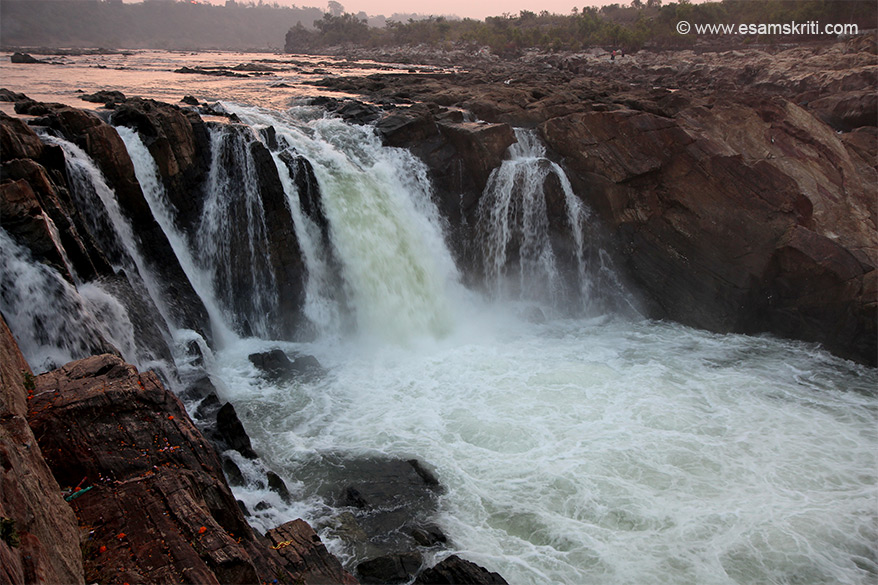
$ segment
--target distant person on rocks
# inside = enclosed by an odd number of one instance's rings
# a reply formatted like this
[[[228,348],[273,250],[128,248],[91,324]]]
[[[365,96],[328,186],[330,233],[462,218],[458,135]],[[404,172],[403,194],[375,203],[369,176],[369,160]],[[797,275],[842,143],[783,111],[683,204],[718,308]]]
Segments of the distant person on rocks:
[[[616,52],[614,49],[611,54],[611,61],[613,61],[615,60]]]

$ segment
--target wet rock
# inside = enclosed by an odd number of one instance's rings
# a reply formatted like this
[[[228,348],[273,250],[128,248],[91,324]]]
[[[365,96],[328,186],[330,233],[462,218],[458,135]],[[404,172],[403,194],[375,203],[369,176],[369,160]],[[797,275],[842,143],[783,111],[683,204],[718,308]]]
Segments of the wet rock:
[[[507,581],[497,573],[490,571],[474,563],[462,559],[456,555],[451,555],[433,567],[425,570],[419,574],[415,580],[413,585],[507,585]]]
[[[121,92],[113,90],[103,90],[90,94],[85,94],[80,96],[80,100],[96,103],[109,104],[114,104],[125,101],[126,99],[125,95]]]
[[[61,489],[45,461],[40,447],[26,419],[27,405],[35,390],[33,376],[2,316],[0,316],[0,521],[2,525],[0,543],[0,582],[9,583],[83,583],[83,571],[76,517],[62,497]]]
[[[447,537],[438,526],[431,524],[423,526],[415,526],[408,531],[417,544],[423,547],[428,548],[446,544],[448,541]]]
[[[38,377],[28,415],[56,479],[64,486],[80,485],[92,488],[70,502],[81,525],[91,531],[83,559],[88,582],[103,580],[110,566],[114,577],[136,584],[162,581],[212,583],[252,583],[282,579],[294,582],[297,577],[284,569],[281,559],[262,537],[252,532],[222,476],[219,458],[188,418],[181,402],[166,390],[152,372],[141,373],[118,358],[104,355],[80,360]]]
[[[311,380],[325,375],[325,370],[316,358],[310,355],[296,356],[292,361],[280,348],[266,352],[248,355],[249,360],[271,380],[277,382],[295,379]]]
[[[628,110],[586,113],[552,119],[540,128],[550,148],[561,154],[591,203],[615,231],[631,277],[645,293],[653,315],[716,331],[769,332],[820,343],[843,356],[874,364],[876,357],[875,305],[871,293],[878,256],[878,244],[867,193],[876,173],[832,131],[801,108],[781,99],[755,100],[704,107],[693,105],[680,111],[674,119]],[[790,261],[790,237],[801,242],[828,239],[845,252],[806,253],[810,261]],[[860,258],[841,269],[831,265],[844,255]]]
[[[284,524],[269,531],[266,536],[283,560],[287,571],[300,576],[301,582],[307,585],[355,585],[359,582],[344,569],[338,559],[329,554],[319,537],[307,523],[299,519]]]
[[[292,497],[283,479],[275,473],[269,470],[266,474],[267,481],[269,489],[280,495],[283,500],[287,502],[292,502]]]
[[[14,102],[18,101],[27,100],[28,98],[25,94],[21,93],[14,92],[6,88],[0,88],[0,101],[7,102]]]
[[[10,59],[12,63],[23,64],[44,64],[48,62],[41,60],[35,58],[29,54],[20,52],[14,52]]]
[[[250,439],[238,417],[233,405],[231,403],[227,403],[218,410],[216,417],[217,425],[216,424],[217,432],[222,441],[231,449],[235,450],[248,459],[255,459],[258,457],[252,447]]]
[[[357,575],[363,584],[397,584],[410,582],[420,569],[422,564],[422,558],[420,554],[415,552],[408,552],[382,556],[358,563],[356,570]]]
[[[197,106],[201,103],[194,96],[188,95],[183,97],[180,101],[185,104],[193,106]]]
[[[47,111],[42,121],[70,141],[79,146],[92,158],[113,189],[119,204],[138,236],[150,267],[165,283],[167,305],[174,309],[174,316],[179,325],[198,331],[208,340],[210,335],[207,312],[181,267],[163,231],[154,218],[135,175],[134,168],[124,143],[114,128],[88,112],[66,106],[43,104]]]

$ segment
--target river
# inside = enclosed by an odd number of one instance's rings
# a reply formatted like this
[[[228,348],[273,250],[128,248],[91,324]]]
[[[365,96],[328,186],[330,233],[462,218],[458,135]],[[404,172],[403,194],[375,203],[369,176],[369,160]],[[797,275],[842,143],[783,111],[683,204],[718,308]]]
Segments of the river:
[[[298,104],[296,88],[268,89],[265,77],[242,80],[174,74],[171,70],[188,62],[251,61],[265,56],[136,53],[142,84],[124,70],[94,67],[92,56],[76,65],[12,65],[4,58],[1,69],[7,88],[55,101],[74,100],[77,90],[111,89],[175,102],[185,94],[218,101],[252,127],[274,125],[284,145],[310,160],[320,186],[345,293],[340,300],[320,245],[306,218],[296,217],[296,231],[310,270],[305,311],[318,334],[314,341],[297,343],[272,339],[270,317],[249,336],[234,332],[233,303],[221,278],[224,235],[214,229],[240,190],[216,187],[211,219],[196,238],[178,233],[159,186],[147,199],[220,334],[205,364],[223,399],[232,401],[265,465],[284,477],[295,499],[289,504],[260,484],[237,487],[234,493],[255,513],[250,522],[264,530],[300,515],[319,528],[335,513],[320,488],[332,479],[325,463],[336,458],[387,457],[422,460],[444,487],[434,519],[451,541],[439,558],[453,551],[519,584],[869,584],[878,580],[878,372],[833,356],[814,345],[762,336],[722,335],[643,318],[636,312],[636,295],[612,277],[612,267],[588,262],[590,212],[570,200],[570,222],[583,240],[575,299],[553,284],[551,251],[543,247],[538,205],[518,229],[531,237],[512,287],[503,281],[501,268],[485,277],[495,285],[482,294],[462,286],[422,165],[407,152],[382,147],[368,127],[352,127]],[[120,310],[103,290],[59,284],[3,234],[0,280],[8,291],[2,309],[34,370],[93,349],[69,331],[39,339],[28,333],[28,318],[27,297],[43,287],[61,288],[86,332],[97,328],[140,368],[150,366],[118,328]],[[491,180],[490,206],[508,205],[508,197],[540,197],[532,188],[513,189],[530,172],[561,172],[542,160],[538,147],[514,150]],[[247,355],[274,348],[315,356],[329,372],[317,381],[266,382]],[[135,133],[121,130],[144,186],[155,171]],[[271,282],[253,286],[253,315],[271,313]],[[345,542],[323,527],[328,547],[352,565],[357,559]],[[503,227],[483,250],[495,268]],[[170,332],[179,344],[191,339],[191,332]],[[291,207],[297,204],[295,188],[286,182]],[[131,241],[123,226],[115,228],[120,241]],[[137,251],[126,254],[137,266]]]

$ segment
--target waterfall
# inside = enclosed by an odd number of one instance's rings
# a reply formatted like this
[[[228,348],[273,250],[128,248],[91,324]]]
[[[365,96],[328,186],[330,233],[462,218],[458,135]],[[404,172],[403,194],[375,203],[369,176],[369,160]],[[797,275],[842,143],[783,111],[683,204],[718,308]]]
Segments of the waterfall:
[[[211,322],[211,328],[215,339],[221,344],[229,342],[235,337],[230,322],[218,303],[210,276],[196,261],[185,236],[177,226],[176,219],[177,213],[173,205],[169,200],[154,159],[136,131],[126,127],[115,128],[125,144],[135,169],[136,176],[151,211],[167,238],[185,274],[193,288],[204,304]]]
[[[490,294],[498,300],[519,300],[537,303],[557,311],[579,314],[597,314],[607,311],[612,306],[631,304],[612,267],[610,258],[590,229],[591,212],[575,194],[568,178],[560,166],[546,158],[546,150],[533,130],[515,129],[516,142],[508,148],[508,158],[491,174],[479,204],[477,230],[486,284]]]
[[[16,336],[20,349],[30,365],[38,373],[52,369],[70,361],[99,353],[114,352],[118,348],[126,359],[137,359],[127,338],[121,337],[114,339],[111,333],[94,314],[88,302],[71,283],[65,280],[53,269],[35,260],[27,249],[17,244],[4,229],[0,228],[0,289],[0,311]],[[123,323],[128,319],[123,312],[114,316]],[[91,296],[95,298],[99,293],[95,287]],[[111,303],[104,302],[105,309]]]
[[[383,147],[370,128],[351,126],[338,119],[313,117],[313,110],[298,108],[284,114],[237,106],[234,111],[249,124],[275,127],[280,147],[306,157],[312,166],[321,194],[322,209],[328,221],[333,253],[340,265],[347,298],[359,333],[402,344],[421,335],[442,337],[452,329],[454,320],[450,298],[458,287],[458,273],[445,241],[442,223],[431,197],[431,188],[425,166],[406,150]],[[319,281],[311,281],[309,293],[315,304],[337,297],[332,291],[318,290]],[[323,268],[309,262],[309,275],[320,274]],[[291,201],[298,201],[298,193],[290,192]],[[310,238],[299,231],[300,243]],[[345,310],[337,305],[335,311]]]
[[[225,310],[236,317],[236,330],[240,333],[266,338],[273,337],[275,330],[271,321],[278,304],[277,284],[271,266],[270,247],[265,215],[259,188],[259,179],[250,147],[256,139],[249,128],[231,125],[211,126],[211,163],[205,193],[206,197],[197,231],[191,243],[203,270],[212,273],[215,294]]]

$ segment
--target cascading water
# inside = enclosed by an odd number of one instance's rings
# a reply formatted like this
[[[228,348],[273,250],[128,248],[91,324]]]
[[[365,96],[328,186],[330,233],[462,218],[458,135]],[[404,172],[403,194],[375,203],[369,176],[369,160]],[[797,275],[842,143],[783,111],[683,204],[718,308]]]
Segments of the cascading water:
[[[462,292],[422,165],[407,153],[381,147],[369,128],[354,128],[305,108],[283,113],[233,107],[250,124],[275,127],[281,149],[309,160],[319,184],[329,243],[312,220],[301,214],[295,179],[278,151],[274,161],[284,185],[309,275],[306,309],[323,335],[311,343],[272,342],[270,327],[248,312],[253,338],[230,337],[208,366],[224,398],[233,402],[264,462],[286,479],[295,500],[291,505],[257,483],[235,489],[261,530],[302,515],[320,529],[330,548],[354,563],[349,545],[326,528],[336,514],[318,492],[332,478],[316,463],[333,455],[417,458],[429,464],[445,488],[436,520],[450,539],[450,549],[503,575],[511,583],[700,584],[869,584],[878,576],[878,487],[878,373],[828,355],[814,346],[766,338],[715,334],[634,318],[595,318],[608,307],[596,298],[619,295],[586,226],[587,215],[559,172],[525,134],[484,195],[483,228],[499,229],[496,239],[484,243],[494,284],[512,275],[514,285],[493,290],[500,299],[490,305]],[[210,202],[198,235],[188,242],[173,226],[174,212],[158,190],[146,196],[191,280],[201,271],[211,276],[195,287],[207,303],[215,284],[219,321],[235,314],[220,264],[251,257],[250,239],[235,235],[236,249],[221,241],[223,234],[254,234],[252,248],[260,252],[259,195],[245,190],[253,136],[237,125],[214,131],[213,169],[205,192]],[[102,337],[123,348],[127,343],[104,323],[116,318],[112,296],[78,291],[0,231],[0,307],[20,341],[45,335],[67,341],[70,358],[93,349],[86,343]],[[322,378],[281,383],[264,380],[247,358],[250,353],[276,348],[315,355],[330,373]],[[549,305],[570,302],[566,266],[573,266],[573,291],[584,291],[584,310],[554,314],[586,314],[529,324],[506,310],[505,294]],[[56,304],[38,315],[22,313],[23,299],[49,291]],[[147,154],[128,136],[139,179],[146,184]],[[554,220],[566,235],[567,249],[539,231]],[[337,335],[348,305],[361,335]],[[26,352],[32,365],[45,357],[43,344]],[[347,292],[332,291],[335,261]],[[271,287],[246,297],[270,305]],[[253,464],[239,459],[239,467],[248,475]],[[540,259],[554,259],[554,267],[538,265]],[[272,283],[263,273],[258,286]]]
[[[185,237],[176,226],[177,213],[168,197],[162,184],[157,165],[136,131],[125,127],[118,127],[117,131],[124,142],[135,169],[136,176],[152,213],[164,232],[187,278],[204,304],[210,318],[212,331],[219,344],[227,343],[235,338],[230,321],[223,312],[217,301],[211,278],[196,261]]]
[[[546,158],[546,150],[533,130],[515,129],[516,142],[509,147],[507,159],[492,172],[480,201],[477,228],[486,284],[493,297],[501,301],[518,300],[540,303],[545,307],[575,314],[598,314],[632,305],[631,301],[612,269],[608,255],[599,245],[599,241],[589,230],[590,211],[574,193],[568,178],[560,166]]]
[[[459,285],[457,271],[445,242],[438,213],[430,198],[431,187],[423,164],[406,151],[382,147],[370,129],[351,126],[337,119],[325,118],[298,120],[293,115],[236,107],[235,112],[250,124],[275,127],[279,141],[307,158],[313,167],[322,194],[322,206],[328,220],[334,254],[340,262],[344,284],[360,334],[403,343],[421,335],[442,336],[450,331],[454,319],[449,299]],[[315,239],[300,231],[299,240],[312,242],[304,248],[320,248]],[[316,262],[309,264],[309,274],[324,274],[327,270]],[[335,291],[311,291],[322,299],[339,298]],[[290,193],[291,199],[298,202],[297,194]]]
[[[34,260],[28,250],[16,243],[4,229],[0,228],[0,298],[0,309],[11,330],[15,332],[20,349],[34,371],[43,372],[77,359],[117,349],[129,360],[137,359],[130,340],[125,337],[115,337],[96,316],[87,299],[73,284],[63,279],[55,270]],[[123,327],[128,320],[124,313],[114,315],[114,321]],[[93,298],[101,294],[94,287],[94,293]]]
[[[249,128],[232,125],[211,126],[211,164],[205,192],[206,196],[197,232],[191,242],[202,269],[212,274],[214,293],[228,315],[234,315],[237,332],[264,338],[272,338],[277,333],[273,321],[279,302],[276,279],[271,267],[271,257],[263,205],[259,189],[259,179],[250,148],[256,138]]]

